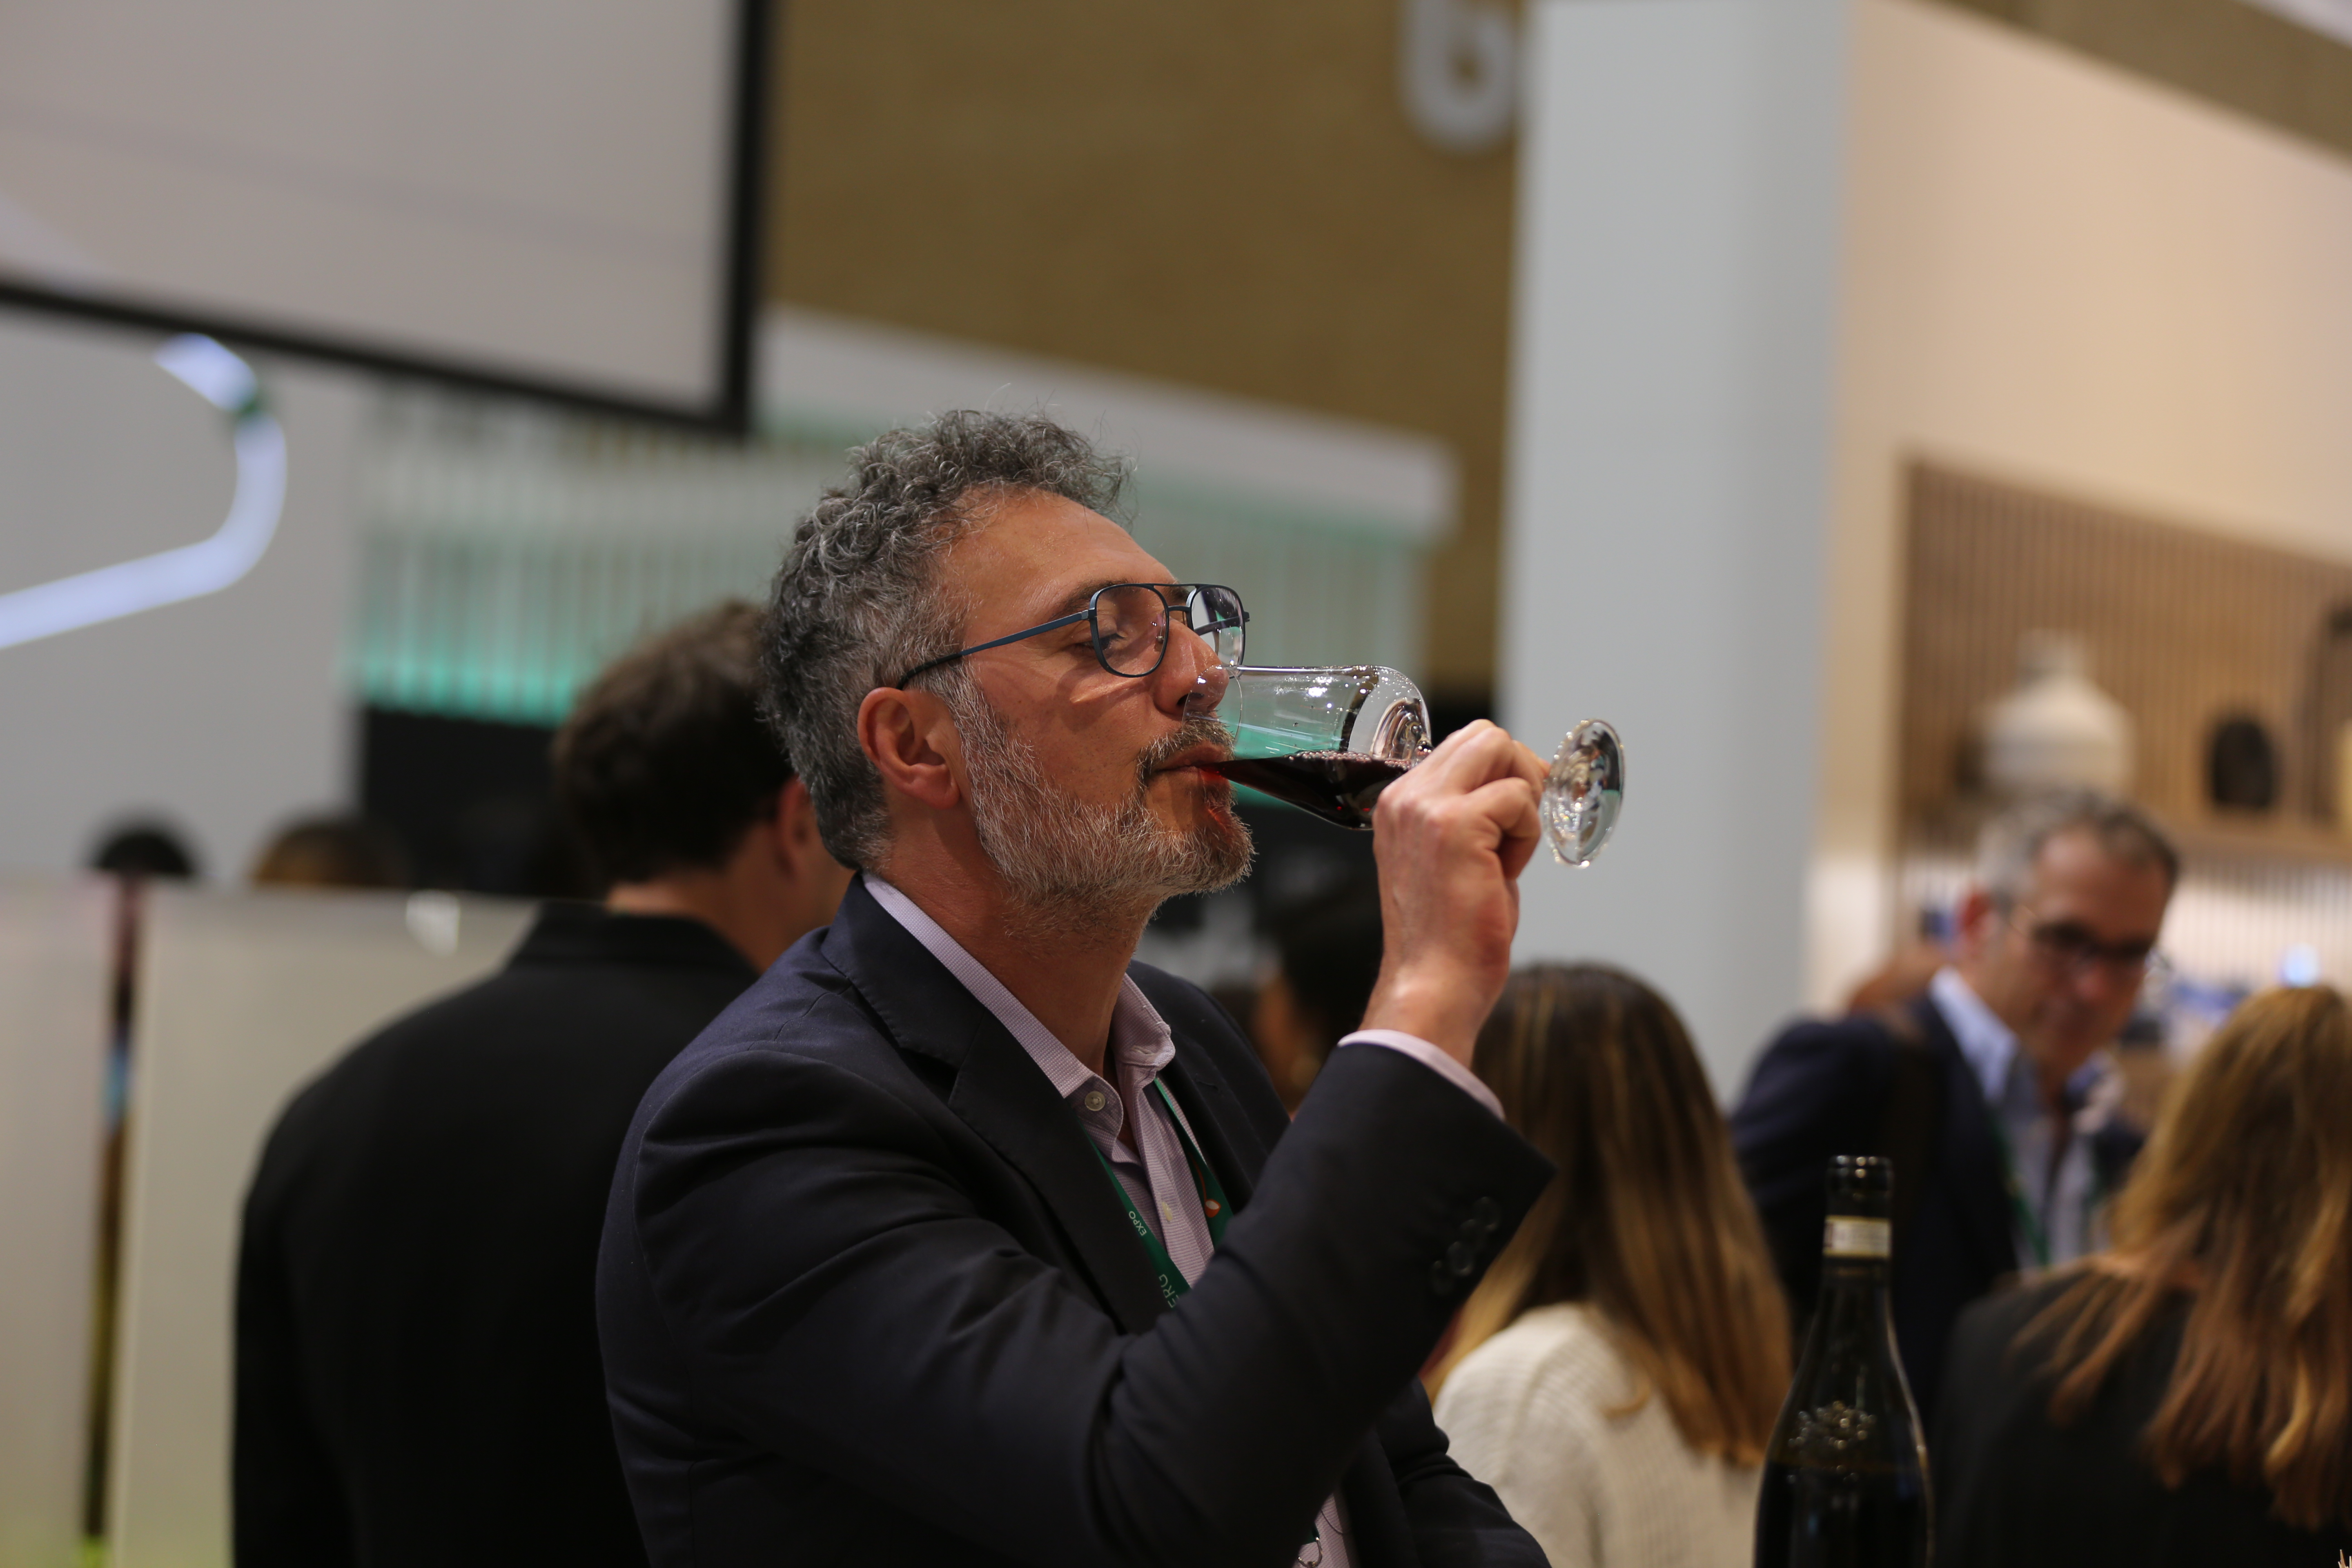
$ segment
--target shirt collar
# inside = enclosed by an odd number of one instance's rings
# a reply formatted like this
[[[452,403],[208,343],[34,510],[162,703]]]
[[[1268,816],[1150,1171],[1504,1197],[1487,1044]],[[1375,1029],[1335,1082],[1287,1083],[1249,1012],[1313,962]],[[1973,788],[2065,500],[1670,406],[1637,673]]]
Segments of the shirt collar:
[[[1987,1102],[1998,1102],[2004,1097],[2010,1074],[2019,1053],[2019,1042],[2014,1033],[1996,1016],[1953,967],[1946,966],[1937,972],[1929,983],[1929,994],[1981,1087]]]
[[[907,895],[871,872],[862,873],[866,889],[879,906],[910,933],[1007,1029],[1049,1079],[1057,1094],[1067,1100],[1105,1080],[1086,1068],[998,979]],[[1130,977],[1122,976],[1120,991],[1114,1005],[1106,1065],[1133,1069],[1146,1084],[1172,1060],[1174,1052],[1171,1029]]]
[[[529,931],[509,960],[509,964],[631,964],[714,969],[732,973],[747,986],[759,973],[749,959],[704,921],[686,916],[615,912],[597,904],[558,900],[541,906]]]

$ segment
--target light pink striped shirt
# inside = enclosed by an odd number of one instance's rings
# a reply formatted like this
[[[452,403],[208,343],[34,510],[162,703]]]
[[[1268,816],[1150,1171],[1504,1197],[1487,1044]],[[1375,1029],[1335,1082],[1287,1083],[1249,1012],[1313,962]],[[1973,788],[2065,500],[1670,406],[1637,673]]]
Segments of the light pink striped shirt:
[[[1206,1268],[1214,1244],[1176,1130],[1151,1086],[1175,1056],[1171,1031],[1131,978],[1123,977],[1113,1014],[1105,1066],[1118,1076],[1116,1084],[1087,1068],[990,972],[904,893],[868,872],[865,885],[877,902],[922,944],[1012,1034],[1072,1110],[1189,1285]],[[1365,1030],[1344,1037],[1340,1046],[1371,1045],[1400,1051],[1426,1065],[1499,1116],[1499,1101],[1470,1070],[1427,1041],[1391,1030]],[[1322,1568],[1350,1568],[1344,1512],[1335,1494],[1318,1513]],[[1136,1150],[1131,1152],[1118,1133],[1132,1116]],[[1316,1561],[1311,1544],[1300,1561]]]

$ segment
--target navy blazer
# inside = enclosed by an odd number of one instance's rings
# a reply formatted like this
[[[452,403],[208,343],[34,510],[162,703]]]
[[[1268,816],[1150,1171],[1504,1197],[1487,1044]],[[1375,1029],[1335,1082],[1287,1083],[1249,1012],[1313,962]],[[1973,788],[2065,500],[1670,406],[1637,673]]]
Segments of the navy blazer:
[[[594,1274],[613,1164],[636,1106],[663,1067],[758,975],[751,963],[700,921],[549,904],[501,973],[391,1024],[296,1095],[268,1139],[245,1204],[236,1289],[232,1480],[235,1563],[241,1568],[324,1568],[428,1563],[438,1568],[509,1568],[542,1562],[575,1568],[646,1568],[609,1421],[593,1308]]]
[[[1322,1498],[1343,1488],[1359,1568],[1543,1563],[1492,1493],[1452,1463],[1413,1375],[1451,1315],[1552,1174],[1550,1163],[1473,1100],[1401,1053],[1368,1047],[1338,1052],[1293,1124],[1229,1017],[1200,990],[1139,963],[1129,972],[1173,1031],[1176,1058],[1164,1076],[1238,1211],[1196,1288],[1171,1312],[1082,1127],[1018,1042],[857,883],[831,927],[798,943],[658,1078],[638,1110],[615,1174],[600,1263],[597,1300],[615,1434],[647,1548],[659,1568],[760,1563],[1151,1565],[1277,1568],[1308,1535]]]
[[[1920,1183],[1909,1219],[1897,1232],[1893,1263],[1892,1311],[1906,1376],[1924,1417],[1935,1410],[1947,1341],[1959,1311],[2018,1268],[2001,1160],[1982,1089],[1937,1009],[1924,996],[1907,1008],[1936,1068],[1937,1111],[1928,1148],[1884,1148],[1899,1046],[1886,1020],[1871,1015],[1799,1023],[1783,1033],[1761,1057],[1730,1122],[1734,1144],[1800,1326],[1809,1318],[1817,1297],[1826,1202],[1823,1174],[1832,1155],[1875,1153],[1894,1158],[1898,1184]]]

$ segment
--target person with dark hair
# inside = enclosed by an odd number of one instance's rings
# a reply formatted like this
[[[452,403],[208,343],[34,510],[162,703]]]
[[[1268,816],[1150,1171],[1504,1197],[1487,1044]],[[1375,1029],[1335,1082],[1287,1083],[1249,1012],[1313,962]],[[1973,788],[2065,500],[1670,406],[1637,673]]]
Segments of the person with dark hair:
[[[2094,1248],[2100,1207],[2126,1172],[2141,1137],[2119,1120],[2085,1124],[2106,1067],[2097,1054],[2117,1039],[2136,1005],[2179,874],[2178,856],[2159,827],[2135,806],[2087,790],[2027,801],[1993,818],[1980,835],[1975,879],[1958,909],[1952,962],[1935,973],[1925,994],[1898,1008],[1791,1026],[1762,1054],[1731,1120],[1732,1136],[1800,1324],[1809,1320],[1819,1288],[1826,1162],[1838,1153],[1890,1156],[1894,1172],[1893,1313],[1905,1371],[1922,1415],[1931,1418],[1939,1392],[1944,1345],[1958,1311],[2021,1267],[2046,1269]]]
[[[236,1310],[233,1535],[239,1568],[367,1563],[644,1564],[606,1412],[593,1315],[595,1252],[614,1158],[637,1100],[663,1066],[801,934],[829,919],[848,877],[820,845],[807,792],[756,710],[758,612],[731,603],[648,640],[616,662],[582,694],[553,744],[557,794],[612,886],[603,906],[549,904],[499,974],[389,1025],[295,1096],[268,1139],[246,1203]]]
[[[831,920],[851,874],[821,843],[813,800],[764,715],[758,671],[761,613],[748,603],[730,602],[654,640],[605,672],[574,710],[552,742],[557,802],[607,889],[606,908],[621,914],[695,918],[712,927],[763,969],[803,933]]]
[[[2218,1563],[2318,1568],[2352,1551],[2352,1017],[2342,994],[2318,986],[2270,991],[2245,1002],[2200,1050],[2168,1100],[2136,1170],[2114,1205],[2113,1247],[2028,1289],[1982,1300],[1961,1317],[1951,1344],[1948,1388],[1933,1439],[1938,1563],[1952,1568],[2034,1568],[2096,1564],[2191,1568]]]
[[[1383,944],[1377,883],[1353,879],[1307,899],[1276,909],[1270,921],[1278,965],[1255,995],[1249,1019],[1251,1038],[1286,1108],[1295,1111],[1333,1048],[1358,1026],[1376,984]]]
[[[333,815],[301,818],[282,828],[257,857],[248,879],[256,886],[288,888],[395,889],[409,886],[409,857],[396,834],[381,823],[363,816]]]
[[[1162,900],[1231,884],[1249,866],[1252,841],[1212,763],[1231,753],[1214,709],[1242,656],[1245,614],[1231,589],[1178,583],[1111,518],[1122,470],[1044,417],[962,412],[874,442],[798,528],[766,618],[767,697],[807,781],[826,844],[861,869],[824,937],[797,946],[659,1076],[633,1121],[612,1186],[597,1290],[612,1412],[641,1528],[660,1568],[767,1564],[992,1565],[1538,1568],[1540,1550],[1448,1455],[1413,1374],[1553,1168],[1504,1121],[1467,1064],[1475,1035],[1507,973],[1517,879],[1538,841],[1541,762],[1491,723],[1468,725],[1381,795],[1374,817],[1387,958],[1359,1031],[1339,1046],[1293,1121],[1232,1020],[1201,990],[1132,960]]]
[[[122,877],[193,880],[200,875],[198,862],[179,831],[158,822],[142,820],[122,825],[108,831],[89,858],[90,869]]]
[[[1437,1416],[1465,1468],[1489,1482],[1543,1547],[1553,1568],[1673,1568],[1747,1561],[1751,1552],[1761,1462],[1790,1376],[1787,1313],[1759,1222],[1739,1178],[1724,1119],[1688,1034],[1669,1003],[1636,977],[1601,965],[1540,965],[1517,972],[1479,1037],[1474,1064],[1511,1121],[1561,1170],[1465,1308],[1452,1345],[1433,1374]]]

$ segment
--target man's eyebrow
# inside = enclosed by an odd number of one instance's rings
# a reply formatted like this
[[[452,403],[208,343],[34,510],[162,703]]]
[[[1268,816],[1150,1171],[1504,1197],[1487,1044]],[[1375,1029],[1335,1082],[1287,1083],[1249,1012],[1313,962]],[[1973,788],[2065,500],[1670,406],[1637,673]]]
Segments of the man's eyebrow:
[[[1101,590],[1129,581],[1123,578],[1108,578],[1083,585],[1076,589],[1056,606],[1049,618],[1055,618],[1086,610],[1094,595]]]

